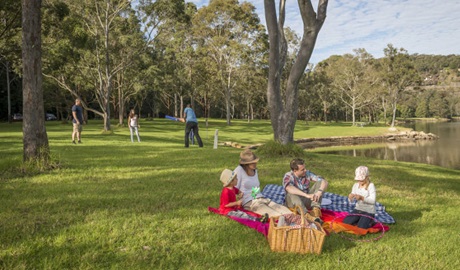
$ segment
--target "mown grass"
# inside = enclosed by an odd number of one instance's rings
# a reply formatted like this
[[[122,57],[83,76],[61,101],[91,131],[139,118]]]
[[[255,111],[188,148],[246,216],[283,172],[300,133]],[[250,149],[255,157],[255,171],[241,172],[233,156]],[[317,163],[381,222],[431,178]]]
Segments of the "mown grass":
[[[128,128],[115,127],[112,135],[101,135],[102,122],[92,121],[84,127],[82,145],[72,145],[70,135],[72,127],[58,122],[47,122],[47,130],[53,157],[59,161],[59,168],[43,173],[21,174],[22,144],[21,123],[0,123],[0,269],[302,269],[460,269],[458,243],[460,239],[458,221],[460,172],[430,165],[398,162],[306,152],[305,158],[311,170],[326,177],[330,183],[328,191],[344,195],[351,190],[354,168],[363,163],[371,168],[372,179],[378,190],[378,200],[397,221],[381,240],[373,242],[351,242],[333,234],[326,238],[321,256],[272,253],[264,236],[229,219],[207,212],[207,206],[218,206],[221,185],[218,179],[222,169],[236,167],[241,149],[226,147],[213,148],[214,129],[219,129],[219,141],[234,141],[244,144],[264,143],[272,139],[271,127],[268,121],[234,121],[229,128],[222,120],[210,120],[207,129],[201,120],[200,132],[206,147],[200,148],[193,144],[188,150],[183,147],[183,124],[167,120],[141,121],[141,143],[130,143]],[[356,135],[376,135],[386,131],[385,127],[350,127],[349,123],[325,124],[299,122],[296,128],[296,138]],[[270,157],[255,151],[261,158],[258,167],[262,184],[280,184],[282,176],[289,170],[289,156]]]

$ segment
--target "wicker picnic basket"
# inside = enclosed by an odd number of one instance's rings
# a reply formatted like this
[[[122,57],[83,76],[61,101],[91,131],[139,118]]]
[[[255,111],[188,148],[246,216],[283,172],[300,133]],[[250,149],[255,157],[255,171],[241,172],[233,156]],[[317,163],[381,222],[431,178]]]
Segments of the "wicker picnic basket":
[[[321,254],[322,249],[326,234],[320,224],[316,223],[315,222],[317,229],[305,227],[305,220],[302,209],[299,207],[301,215],[301,224],[298,226],[284,226],[278,227],[275,222],[280,218],[278,217],[274,217],[270,218],[270,222],[268,234],[268,240],[271,250],[277,252],[291,252],[304,254],[307,253],[312,253]]]

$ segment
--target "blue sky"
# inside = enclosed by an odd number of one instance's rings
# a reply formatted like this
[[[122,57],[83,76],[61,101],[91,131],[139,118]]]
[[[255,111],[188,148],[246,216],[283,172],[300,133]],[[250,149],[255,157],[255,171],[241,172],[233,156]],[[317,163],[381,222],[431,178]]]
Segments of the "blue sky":
[[[353,53],[353,49],[363,48],[377,58],[383,57],[383,50],[389,43],[398,48],[404,48],[411,54],[434,54],[438,55],[460,54],[460,0],[329,0],[326,20],[321,30],[310,62],[316,63],[327,58],[332,55],[342,55],[346,53]],[[302,22],[299,11],[297,0],[286,0],[286,18],[285,26],[291,27],[300,37],[302,34]],[[263,0],[246,0],[254,5],[261,21],[265,25],[265,20]],[[199,7],[209,4],[209,0],[186,0],[186,2],[193,2]],[[312,0],[313,5],[316,11],[318,0]],[[275,0],[278,7],[279,1]]]

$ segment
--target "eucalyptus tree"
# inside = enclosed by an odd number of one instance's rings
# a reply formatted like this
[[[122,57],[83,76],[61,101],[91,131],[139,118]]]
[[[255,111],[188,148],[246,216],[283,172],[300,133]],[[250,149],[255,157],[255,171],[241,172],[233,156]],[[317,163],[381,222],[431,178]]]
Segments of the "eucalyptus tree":
[[[356,125],[356,111],[372,103],[375,98],[375,94],[371,90],[373,86],[377,83],[377,79],[375,75],[372,71],[373,67],[373,57],[364,50],[362,49],[356,49],[354,55],[348,54],[341,56],[335,56],[328,59],[326,71],[329,77],[333,79],[331,84],[339,93],[339,97],[345,105],[351,109],[352,125]]]
[[[252,4],[245,2],[239,4],[237,0],[211,0],[208,6],[201,7],[193,19],[194,32],[195,38],[199,39],[198,44],[200,52],[207,52],[207,58],[210,62],[207,66],[216,77],[218,82],[217,87],[224,100],[226,114],[227,124],[231,125],[231,113],[232,96],[240,77],[245,75],[239,73],[239,68],[243,60],[241,56],[252,49],[252,44],[256,42],[263,30],[260,26],[259,19]]]
[[[117,37],[117,42],[114,42],[114,48],[112,52],[113,56],[113,64],[120,67],[119,72],[114,76],[113,85],[116,92],[113,93],[114,107],[118,109],[118,119],[119,125],[123,124],[126,113],[126,105],[145,88],[141,83],[146,72],[151,71],[150,66],[155,67],[153,60],[147,50],[146,43],[144,39],[144,34],[140,28],[140,22],[133,9],[128,9],[122,14],[123,18],[117,21],[117,26],[113,28],[113,36]]]
[[[81,102],[86,109],[104,118],[104,131],[110,130],[111,104],[114,98],[113,89],[113,81],[123,71],[128,68],[132,68],[136,53],[143,44],[138,41],[143,35],[137,30],[140,26],[136,24],[129,0],[122,0],[112,1],[106,0],[92,1],[88,0],[75,2],[66,0],[66,4],[70,12],[64,24],[69,30],[59,34],[66,38],[61,39],[65,45],[57,49],[65,61],[55,61],[46,76],[52,78],[64,89],[68,90],[72,95],[80,97],[84,92],[88,97],[88,102],[98,104],[90,107],[86,102]],[[73,22],[67,24],[67,20]],[[50,44],[50,48],[56,47]]]
[[[382,76],[381,76],[383,85],[388,93],[388,97],[392,112],[391,128],[394,128],[397,110],[397,106],[403,92],[407,90],[409,86],[413,86],[419,84],[420,80],[420,77],[414,66],[413,62],[404,48],[395,48],[392,44],[388,44],[384,51],[385,57],[381,59]]]
[[[249,122],[255,118],[255,112],[266,104],[265,98],[264,98],[267,85],[266,78],[266,74],[265,70],[261,68],[257,68],[246,65],[240,67],[240,71],[244,74],[235,89],[238,93],[233,100],[237,105],[241,116],[245,117]]]
[[[46,166],[49,161],[49,148],[48,139],[45,126],[42,83],[43,83],[42,70],[41,47],[41,0],[22,0],[22,39],[23,87],[23,155],[24,161],[38,161]]]
[[[330,109],[334,102],[334,97],[337,96],[332,85],[332,78],[329,77],[323,67],[323,63],[319,63],[314,69],[308,72],[306,77],[307,81],[306,87],[317,94],[317,99],[313,100],[312,102],[320,103],[322,108],[321,108],[323,116],[323,121],[327,124],[328,118],[328,114],[330,113]]]
[[[284,99],[281,93],[281,79],[285,65],[287,50],[287,44],[284,32],[284,26],[286,13],[285,6],[285,0],[279,0],[279,10],[277,11],[274,0],[264,0],[266,22],[268,30],[270,47],[269,52],[269,69],[267,95],[272,126],[274,133],[274,139],[282,144],[292,143],[294,138],[294,130],[298,112],[298,85],[300,80],[304,73],[311,56],[320,30],[326,18],[326,13],[328,0],[319,0],[316,13],[310,0],[299,0],[298,3],[301,16],[303,23],[303,34],[297,56],[295,62],[290,70],[285,89],[285,94]]]
[[[268,73],[268,37],[264,30],[264,26],[259,24],[260,31],[256,32],[255,40],[251,45],[251,50],[242,51],[240,55],[241,59],[238,69],[238,73],[242,75],[235,86],[235,93],[233,101],[242,117],[246,117],[249,122],[255,118],[255,114],[266,106],[266,97],[265,93],[267,88],[267,82],[266,78]]]
[[[178,106],[177,100],[183,100],[183,96],[190,91],[193,50],[191,43],[190,22],[190,18],[196,11],[196,6],[192,3],[187,3],[183,0],[139,0],[138,15],[141,19],[144,26],[144,32],[150,51],[154,57],[155,64],[157,67],[157,78],[154,84],[158,86],[153,95],[159,97],[161,101],[168,111],[175,110],[174,115],[178,116]],[[182,113],[182,101],[179,109]]]

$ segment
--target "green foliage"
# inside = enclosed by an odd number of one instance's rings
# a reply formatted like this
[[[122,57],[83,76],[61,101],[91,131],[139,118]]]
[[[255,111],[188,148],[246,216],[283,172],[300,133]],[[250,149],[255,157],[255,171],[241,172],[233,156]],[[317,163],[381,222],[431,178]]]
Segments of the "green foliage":
[[[415,114],[416,117],[423,118],[428,116],[428,107],[426,99],[422,98],[421,98],[417,105],[416,109]]]
[[[289,143],[285,145],[282,144],[276,141],[269,141],[257,149],[257,154],[258,152],[261,156],[268,157],[293,157],[291,158],[299,157],[303,157],[305,154],[304,150],[298,145],[293,143]]]

